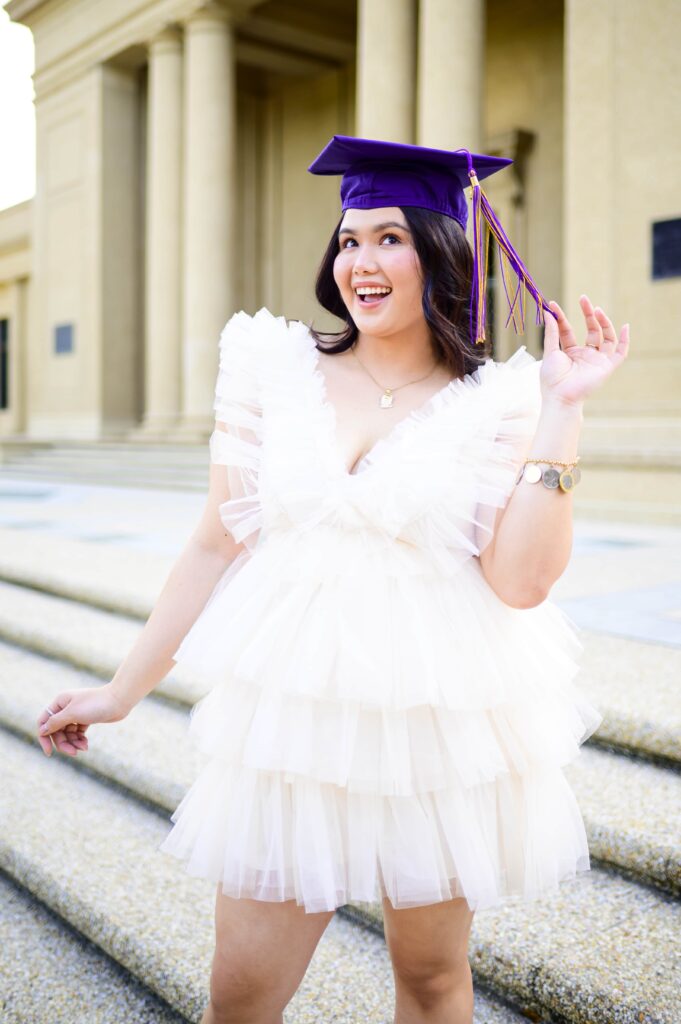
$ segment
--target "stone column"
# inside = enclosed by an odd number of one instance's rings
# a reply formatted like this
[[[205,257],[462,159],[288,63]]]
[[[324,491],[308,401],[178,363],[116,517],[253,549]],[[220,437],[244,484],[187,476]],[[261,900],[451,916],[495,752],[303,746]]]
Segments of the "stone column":
[[[168,27],[149,42],[147,155],[146,280],[145,365],[145,414],[142,428],[137,434],[162,436],[176,423],[181,409],[182,274],[182,33],[177,29]]]
[[[465,147],[476,153],[482,148],[482,131],[484,72],[484,0],[420,0],[418,36],[417,127],[417,144],[435,148],[454,149]]]
[[[218,341],[220,332],[234,310],[234,248],[233,241],[236,198],[236,103],[234,31],[229,12],[215,3],[208,3],[185,21],[184,132],[184,194],[182,404],[182,422],[178,429],[179,435],[201,440],[215,421],[212,409],[218,362]]]
[[[417,21],[415,0],[358,0],[356,115],[355,135],[403,143],[413,143],[415,135],[416,31]]]

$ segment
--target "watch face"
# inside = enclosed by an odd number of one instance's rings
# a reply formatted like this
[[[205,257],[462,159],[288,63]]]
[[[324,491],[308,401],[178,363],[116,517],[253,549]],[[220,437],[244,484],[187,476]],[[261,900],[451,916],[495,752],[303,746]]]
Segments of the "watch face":
[[[572,489],[574,484],[573,474],[569,470],[565,469],[559,474],[559,485],[564,492]]]
[[[553,489],[558,489],[560,474],[556,468],[547,468],[543,474],[543,482],[546,487]]]
[[[540,480],[542,476],[542,472],[539,465],[533,463],[529,463],[525,465],[524,476],[527,481],[534,484]]]

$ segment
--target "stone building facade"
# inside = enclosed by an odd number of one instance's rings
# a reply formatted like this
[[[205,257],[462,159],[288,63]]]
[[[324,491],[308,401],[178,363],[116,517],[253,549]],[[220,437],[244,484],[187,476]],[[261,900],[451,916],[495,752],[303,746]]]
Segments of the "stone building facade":
[[[315,270],[340,215],[339,178],[311,177],[305,168],[335,132],[448,148],[462,147],[513,157],[514,166],[484,183],[490,199],[546,296],[557,298],[579,324],[578,294],[586,292],[620,324],[631,321],[633,346],[627,364],[587,408],[592,440],[603,447],[610,436],[632,451],[643,436],[672,448],[681,438],[681,94],[681,6],[673,0],[545,0],[114,0],[10,0],[5,9],[34,33],[38,181],[34,198],[0,213],[0,352],[3,368],[0,401],[0,439],[201,439],[210,431],[219,332],[233,311],[261,308],[333,329],[338,323],[316,305],[313,289]],[[524,339],[496,325],[495,358],[504,359],[521,343],[540,355],[540,338],[531,309]]]

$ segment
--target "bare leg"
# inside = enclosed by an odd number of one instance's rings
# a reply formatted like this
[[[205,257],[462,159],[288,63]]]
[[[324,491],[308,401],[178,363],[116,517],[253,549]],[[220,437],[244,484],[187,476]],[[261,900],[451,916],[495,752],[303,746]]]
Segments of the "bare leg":
[[[384,928],[395,980],[396,1000],[394,1024],[473,1024],[474,993],[468,954],[468,940],[474,914],[463,897],[426,906],[396,910],[388,899],[383,898]]]
[[[335,912],[308,913],[294,900],[272,902],[250,899],[235,899],[223,894],[218,883],[216,895],[216,945],[211,974],[210,1002],[201,1020],[201,1024],[283,1024],[283,1010],[299,987],[318,943]]]

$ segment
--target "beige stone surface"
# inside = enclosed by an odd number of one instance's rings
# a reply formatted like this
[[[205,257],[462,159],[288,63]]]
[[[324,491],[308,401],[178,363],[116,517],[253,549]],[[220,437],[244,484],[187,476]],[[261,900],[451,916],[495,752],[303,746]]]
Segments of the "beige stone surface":
[[[333,330],[339,322],[315,301],[313,284],[319,261],[340,213],[337,177],[311,179],[305,168],[334,133],[356,134],[440,147],[469,146],[513,157],[514,167],[486,183],[491,202],[546,297],[559,299],[582,332],[577,297],[584,291],[609,311],[617,327],[631,322],[631,351],[626,366],[586,403],[585,449],[591,457],[580,495],[584,514],[603,520],[681,523],[677,470],[681,452],[681,277],[652,281],[652,223],[678,216],[677,185],[681,171],[681,105],[674,101],[681,72],[681,6],[672,0],[590,0],[446,3],[442,0],[325,0],[295,6],[274,0],[226,0],[199,14],[196,0],[129,0],[109,6],[85,0],[11,0],[6,10],[34,32],[38,172],[35,198],[0,213],[0,317],[9,323],[9,404],[0,410],[0,436],[40,439],[154,436],[204,438],[210,427],[218,335],[232,312],[262,307]],[[490,279],[495,298],[495,358],[507,359],[519,341],[503,323],[503,296],[498,274]],[[54,351],[56,325],[73,325],[74,351],[63,356]],[[540,356],[541,334],[528,307],[525,343]],[[650,449],[650,420],[666,419],[665,442]],[[589,427],[589,418],[609,420],[610,436]]]

